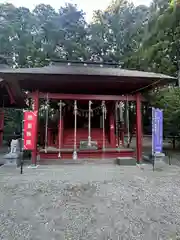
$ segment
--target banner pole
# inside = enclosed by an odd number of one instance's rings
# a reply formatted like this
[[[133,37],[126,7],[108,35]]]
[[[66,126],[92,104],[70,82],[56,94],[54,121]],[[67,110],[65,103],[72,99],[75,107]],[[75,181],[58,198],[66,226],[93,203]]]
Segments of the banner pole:
[[[20,161],[20,174],[23,174],[23,169],[24,161],[23,156],[24,146],[23,148],[24,142],[24,111],[23,109],[21,113],[22,117],[22,125],[21,123],[22,127],[22,133],[21,140],[22,138],[21,142],[21,146]]]

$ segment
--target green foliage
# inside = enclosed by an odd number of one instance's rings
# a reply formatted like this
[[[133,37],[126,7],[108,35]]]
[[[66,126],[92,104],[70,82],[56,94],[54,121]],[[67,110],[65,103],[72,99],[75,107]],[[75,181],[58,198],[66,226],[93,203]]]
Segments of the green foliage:
[[[96,11],[94,14],[94,20],[90,27],[90,32],[91,36],[90,43],[90,47],[92,55],[96,58],[97,57],[101,60],[109,61],[122,62],[124,61],[125,56],[127,56],[133,52],[137,51],[140,45],[139,33],[142,31],[144,23],[146,22],[146,17],[148,10],[148,8],[144,6],[135,7],[134,5],[124,0],[117,0],[112,2],[108,8],[104,12],[100,11]]]
[[[170,88],[165,88],[161,89],[158,91],[151,94],[152,104],[156,107],[163,109],[164,119],[164,132],[165,136],[179,136],[180,138],[180,90],[179,88],[169,87]]]
[[[158,7],[154,9],[152,4],[148,23],[144,29],[144,33],[142,36],[142,45],[136,53],[125,59],[125,67],[157,72],[160,72],[172,75],[177,76],[178,70],[179,53],[180,35],[180,7],[176,7],[176,9],[169,8],[168,1],[159,1]]]
[[[76,6],[71,4],[68,4],[60,8],[59,12],[56,12],[51,6],[42,4],[38,5],[32,12],[26,8],[16,8],[11,4],[0,4],[0,17],[1,21],[0,26],[0,53],[10,57],[13,65],[20,67],[25,67],[42,66],[48,63],[46,59],[54,58],[77,59],[88,59],[87,46],[87,30],[83,12],[78,10]]]
[[[148,21],[144,28],[144,31],[141,36],[141,45],[137,52],[133,53],[129,56],[125,57],[124,66],[128,68],[141,70],[158,72],[168,74],[174,76],[178,76],[178,73],[180,64],[180,55],[179,51],[180,43],[180,5],[177,4],[174,8],[171,7],[168,0],[157,0],[159,1],[154,1],[150,7],[149,12]],[[180,136],[180,92],[179,88],[166,87],[158,91],[154,91],[149,95],[152,105],[164,109],[164,136]]]
[[[1,20],[0,27],[0,53],[10,56],[13,65],[20,67],[25,67],[42,66],[46,64],[46,58],[57,58],[75,60],[87,60],[96,59],[108,61],[122,61],[127,54],[131,53],[139,48],[139,34],[142,30],[146,19],[148,8],[144,6],[136,7],[124,0],[115,0],[104,12],[98,11],[94,13],[94,19],[92,23],[88,24],[85,20],[84,12],[78,9],[76,5],[68,4],[60,8],[58,12],[53,9],[50,5],[40,4],[31,12],[26,8],[17,8],[10,4],[0,4],[0,16]]]

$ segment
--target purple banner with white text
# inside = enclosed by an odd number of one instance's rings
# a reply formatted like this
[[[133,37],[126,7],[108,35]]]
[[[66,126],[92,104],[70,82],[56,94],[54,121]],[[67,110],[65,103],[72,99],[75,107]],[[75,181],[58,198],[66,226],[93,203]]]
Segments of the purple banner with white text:
[[[163,111],[160,109],[152,108],[152,154],[157,153],[162,153],[163,143]]]

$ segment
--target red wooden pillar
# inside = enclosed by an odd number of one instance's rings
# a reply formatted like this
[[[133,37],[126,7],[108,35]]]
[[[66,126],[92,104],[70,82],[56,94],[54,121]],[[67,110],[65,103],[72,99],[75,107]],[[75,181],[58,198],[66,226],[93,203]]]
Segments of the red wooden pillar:
[[[141,95],[142,94],[138,93],[136,95],[136,147],[137,161],[139,164],[142,160],[142,124],[141,107]]]
[[[4,112],[1,108],[0,113],[0,147],[2,147],[3,143],[3,137],[4,123]]]
[[[115,125],[114,112],[112,111],[111,110],[109,119],[110,127],[110,144],[112,148],[115,148],[116,146],[116,142],[115,129]]]
[[[36,165],[37,159],[37,149],[38,133],[38,118],[37,120],[37,122],[35,130],[34,141],[36,146],[34,150],[32,152],[32,165]],[[38,117],[39,103],[39,92],[37,91],[33,93],[33,97],[32,97],[33,99],[34,109],[32,110],[37,111],[37,119]]]

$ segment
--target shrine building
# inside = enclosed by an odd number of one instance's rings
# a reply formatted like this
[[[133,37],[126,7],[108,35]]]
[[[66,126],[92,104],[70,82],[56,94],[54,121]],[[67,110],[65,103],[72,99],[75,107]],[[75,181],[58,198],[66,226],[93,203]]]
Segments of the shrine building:
[[[2,102],[7,105],[24,107],[24,99],[31,109],[38,112],[38,123],[36,126],[34,137],[35,147],[32,151],[32,164],[36,164],[38,155],[41,161],[55,159],[61,161],[61,159],[84,159],[127,158],[136,158],[137,162],[142,161],[142,102],[147,100],[143,97],[144,93],[158,86],[162,86],[177,82],[175,78],[166,75],[139,71],[121,69],[117,64],[112,64],[85,62],[59,61],[53,61],[50,65],[39,68],[21,68],[17,69],[5,68],[0,68],[0,78],[3,83],[1,90],[9,96],[9,98],[4,97],[0,92],[1,107],[3,106]],[[135,113],[133,123],[129,115],[130,103],[134,104]],[[130,141],[132,132],[134,132],[136,139],[136,148],[130,148]]]

